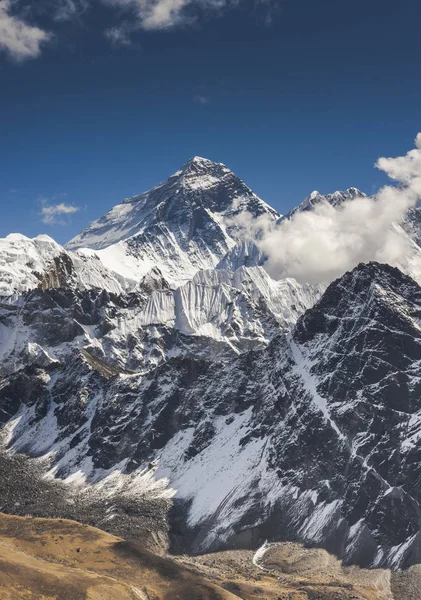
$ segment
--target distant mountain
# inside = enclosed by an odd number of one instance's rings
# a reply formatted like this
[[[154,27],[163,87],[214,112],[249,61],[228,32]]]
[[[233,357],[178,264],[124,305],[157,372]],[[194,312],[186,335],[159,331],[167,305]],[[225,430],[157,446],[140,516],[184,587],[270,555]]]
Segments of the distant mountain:
[[[239,233],[234,225],[228,225],[226,220],[247,212],[256,217],[265,214],[276,220],[280,215],[259,198],[223,164],[198,157],[194,157],[164,183],[147,192],[129,199],[118,205],[67,244],[69,250],[77,250],[84,255],[92,255],[94,251],[106,267],[120,274],[129,281],[136,281],[157,264],[164,277],[174,286],[192,278],[198,270],[214,268],[237,243]]]
[[[357,198],[363,198],[368,196],[356,188],[352,187],[344,191],[337,191],[333,193],[324,195],[320,194],[318,191],[314,191],[308,196],[296,207],[284,216],[282,218],[288,219],[294,216],[296,213],[306,211],[313,210],[315,206],[324,202],[328,203],[335,207],[340,206],[343,202]]]
[[[405,255],[394,265],[400,268],[404,272],[414,278],[417,282],[421,283],[421,207],[417,206],[409,209],[402,223],[391,223],[390,228],[400,237],[402,242],[407,248]],[[278,223],[292,219],[297,215],[304,212],[310,212],[324,204],[328,204],[336,208],[340,207],[346,202],[351,202],[356,199],[370,198],[354,186],[344,191],[337,191],[330,194],[322,195],[318,191],[314,191],[302,201],[299,205],[289,212],[279,218]]]

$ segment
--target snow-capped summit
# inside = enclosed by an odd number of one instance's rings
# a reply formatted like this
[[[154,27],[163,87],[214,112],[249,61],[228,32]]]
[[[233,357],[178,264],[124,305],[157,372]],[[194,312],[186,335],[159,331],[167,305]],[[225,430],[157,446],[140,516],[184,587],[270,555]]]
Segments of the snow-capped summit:
[[[184,163],[182,167],[179,172],[185,174],[193,171],[199,172],[221,170],[230,171],[223,163],[215,162],[209,159],[202,157],[198,156],[194,156]]]
[[[136,283],[152,268],[158,265],[163,275],[171,284],[176,286],[189,279],[200,269],[214,268],[238,241],[236,228],[229,225],[229,219],[246,211],[256,217],[266,213],[276,220],[280,215],[256,195],[227,166],[199,157],[193,157],[165,182],[140,195],[128,199],[111,209],[107,214],[91,224],[87,229],[68,243],[67,248],[77,250],[86,255],[95,251],[104,265]]]

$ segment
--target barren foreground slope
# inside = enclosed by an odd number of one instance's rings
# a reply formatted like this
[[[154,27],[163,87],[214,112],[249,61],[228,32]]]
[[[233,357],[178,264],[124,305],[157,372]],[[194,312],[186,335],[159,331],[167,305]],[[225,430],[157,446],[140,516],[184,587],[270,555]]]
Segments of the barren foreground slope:
[[[252,561],[254,553],[247,551],[230,551],[196,557],[158,557],[134,542],[128,542],[95,528],[80,524],[75,521],[16,517],[0,514],[0,600],[34,599],[39,600],[231,600],[237,599],[254,600],[419,600],[421,585],[420,569],[414,567],[408,572],[393,574],[385,570],[367,571],[356,568],[343,568],[339,562],[323,550],[308,550],[297,544],[281,544],[271,547],[255,566]]]
[[[170,561],[154,555],[140,547],[94,528],[71,521],[25,518],[0,515],[0,599],[5,600],[31,599],[44,600],[171,600],[202,600],[233,600],[234,595],[209,583],[182,567]]]

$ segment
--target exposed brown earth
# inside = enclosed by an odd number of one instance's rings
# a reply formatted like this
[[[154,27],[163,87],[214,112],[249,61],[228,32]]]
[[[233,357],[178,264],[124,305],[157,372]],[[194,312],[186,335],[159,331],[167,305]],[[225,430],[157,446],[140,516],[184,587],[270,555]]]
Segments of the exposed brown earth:
[[[187,569],[169,560],[154,555],[134,543],[130,543],[94,528],[71,521],[24,518],[0,515],[0,599],[7,600],[33,599],[39,600],[234,600],[236,596],[210,582],[204,580]]]

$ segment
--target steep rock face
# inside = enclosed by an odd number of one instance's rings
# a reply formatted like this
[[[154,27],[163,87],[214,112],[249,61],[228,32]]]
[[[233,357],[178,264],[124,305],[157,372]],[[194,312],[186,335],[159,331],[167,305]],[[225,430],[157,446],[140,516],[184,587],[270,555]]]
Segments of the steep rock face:
[[[190,551],[203,551],[231,545],[255,545],[264,540],[295,539],[326,547],[348,560],[377,565],[405,566],[419,559],[420,498],[417,489],[421,435],[419,366],[421,359],[421,289],[413,280],[387,265],[362,265],[329,286],[321,300],[301,317],[291,334],[285,328],[266,346],[236,356],[222,353],[218,358],[197,350],[206,339],[198,336],[186,352],[186,335],[179,337],[155,365],[132,373],[99,357],[91,340],[80,354],[80,344],[69,344],[69,339],[80,339],[80,332],[64,326],[60,348],[68,350],[66,355],[46,363],[44,359],[4,372],[0,386],[5,434],[14,450],[48,458],[56,475],[74,482],[88,479],[112,495],[111,474],[122,484],[129,477],[134,494],[144,486],[145,473],[162,483],[166,477],[177,492],[175,505],[179,520],[184,513],[184,525]],[[95,310],[83,311],[103,324],[109,311],[127,310],[95,299]],[[39,303],[62,291],[34,292],[27,301]],[[39,319],[33,306],[25,310],[37,330]],[[162,345],[166,337],[155,329],[155,342]]]
[[[421,305],[420,288],[415,282],[392,267],[370,264],[352,272],[330,286],[321,301],[301,318],[295,330],[294,339],[304,348],[303,355],[317,386],[317,391],[326,402],[324,407],[335,426],[344,438],[352,461],[348,466],[351,473],[360,472],[359,478],[346,488],[344,505],[346,518],[352,527],[349,541],[350,553],[361,551],[369,535],[382,544],[387,540],[392,549],[379,550],[372,560],[377,564],[419,559],[419,540],[420,498],[417,484],[420,474],[417,456],[421,439],[420,403],[421,391],[419,376],[421,363],[420,311]],[[366,553],[370,544],[365,544]]]
[[[127,279],[137,280],[157,264],[165,278],[176,286],[192,277],[200,269],[214,268],[237,242],[236,225],[230,225],[229,220],[245,211],[256,217],[266,214],[275,220],[280,215],[259,198],[223,164],[196,157],[189,161],[166,182],[138,196],[131,198],[116,206],[103,217],[91,224],[89,228],[68,243],[67,247],[86,255],[96,253],[107,267],[119,273]]]

